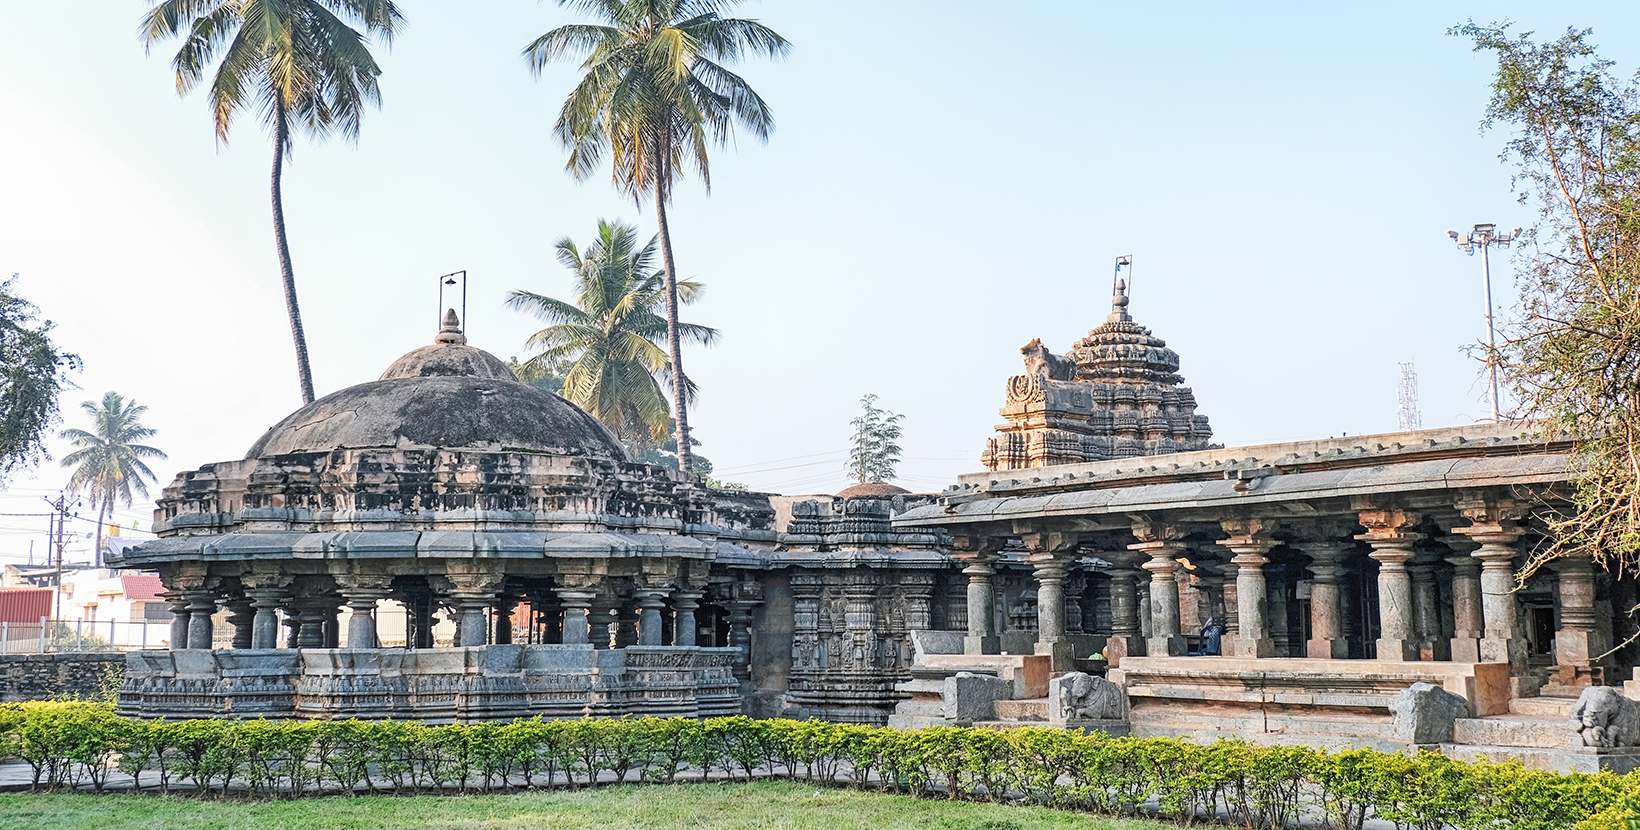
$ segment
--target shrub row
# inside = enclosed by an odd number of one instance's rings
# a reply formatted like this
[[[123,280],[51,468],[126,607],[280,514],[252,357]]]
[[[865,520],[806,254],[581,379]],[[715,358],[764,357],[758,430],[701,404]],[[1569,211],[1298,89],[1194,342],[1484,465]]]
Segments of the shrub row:
[[[1262,747],[1228,739],[1202,746],[1179,739],[1121,738],[1044,728],[998,730],[939,727],[910,731],[816,721],[650,718],[547,720],[440,726],[395,721],[133,720],[117,717],[109,704],[40,702],[0,706],[0,757],[21,759],[33,767],[35,788],[92,787],[101,791],[114,771],[156,782],[159,792],[183,786],[203,795],[228,793],[281,798],[332,792],[466,792],[643,781],[671,782],[686,771],[736,779],[771,777],[952,798],[1016,801],[1109,815],[1151,812],[1186,824],[1212,818],[1252,828],[1285,828],[1303,823],[1357,830],[1372,817],[1421,830],[1489,828],[1616,830],[1625,826],[1628,800],[1640,795],[1640,776],[1559,775],[1508,764],[1466,763],[1427,753],[1414,757],[1364,750],[1329,752],[1298,746]]]

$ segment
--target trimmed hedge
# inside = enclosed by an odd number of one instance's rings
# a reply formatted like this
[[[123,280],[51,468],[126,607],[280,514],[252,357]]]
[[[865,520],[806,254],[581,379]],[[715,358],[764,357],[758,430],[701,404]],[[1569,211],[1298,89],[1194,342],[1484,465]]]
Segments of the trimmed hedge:
[[[1301,746],[1261,747],[1233,739],[1202,746],[1179,739],[1113,737],[1036,727],[1001,730],[940,727],[909,731],[816,721],[654,718],[543,720],[429,727],[412,721],[129,720],[116,716],[109,704],[37,702],[0,706],[0,758],[19,758],[33,767],[35,788],[106,787],[110,773],[157,774],[159,792],[185,787],[207,796],[226,793],[279,798],[334,792],[447,793],[640,781],[671,782],[685,770],[743,780],[772,777],[941,797],[1023,802],[1106,815],[1151,813],[1187,824],[1212,818],[1251,828],[1285,828],[1302,822],[1356,830],[1370,817],[1421,830],[1488,828],[1620,830],[1631,816],[1626,800],[1640,796],[1640,776],[1562,774],[1527,770],[1519,764],[1464,763],[1427,753],[1412,757],[1359,749],[1332,753]]]

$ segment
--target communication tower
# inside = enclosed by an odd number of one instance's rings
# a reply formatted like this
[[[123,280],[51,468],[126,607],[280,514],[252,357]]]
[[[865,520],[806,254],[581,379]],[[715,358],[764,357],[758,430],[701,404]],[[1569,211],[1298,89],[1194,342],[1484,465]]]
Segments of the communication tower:
[[[1399,430],[1406,431],[1421,429],[1421,412],[1418,407],[1418,391],[1416,371],[1412,362],[1398,363],[1400,370],[1400,379],[1398,391],[1399,407]]]

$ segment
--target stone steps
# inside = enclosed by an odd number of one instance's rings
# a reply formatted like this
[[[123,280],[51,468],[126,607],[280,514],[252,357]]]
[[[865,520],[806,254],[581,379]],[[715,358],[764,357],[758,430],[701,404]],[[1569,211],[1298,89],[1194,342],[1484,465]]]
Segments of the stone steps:
[[[1531,747],[1496,745],[1440,744],[1441,754],[1453,759],[1470,762],[1483,760],[1495,763],[1503,763],[1513,760],[1518,760],[1529,769],[1546,770],[1560,770],[1563,765],[1561,750],[1542,747]]]
[[[1543,719],[1570,719],[1570,711],[1576,700],[1576,697],[1561,697],[1542,696],[1538,697],[1528,697],[1514,698],[1509,701],[1509,714],[1538,716]]]
[[[1571,733],[1567,720],[1536,714],[1511,714],[1477,718],[1461,718],[1454,722],[1453,743],[1480,746],[1556,749],[1566,747]]]
[[[997,720],[1005,722],[1011,721],[1044,722],[1048,719],[1049,710],[1047,697],[1022,700],[999,700],[994,703],[995,713]]]

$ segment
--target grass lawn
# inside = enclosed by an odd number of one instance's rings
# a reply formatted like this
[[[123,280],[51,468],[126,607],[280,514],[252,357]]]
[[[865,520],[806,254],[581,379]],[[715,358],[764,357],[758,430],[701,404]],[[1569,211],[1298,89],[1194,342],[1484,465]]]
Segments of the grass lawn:
[[[1096,818],[1041,808],[933,800],[846,790],[821,789],[786,781],[744,784],[627,785],[591,791],[533,792],[507,795],[323,798],[275,802],[221,802],[147,795],[33,794],[0,794],[0,830],[124,830],[131,827],[158,830],[284,830],[410,828],[507,830],[573,828],[819,828],[830,830],[901,828],[905,830],[1037,830],[1041,828],[1078,828],[1082,830],[1151,830],[1161,825],[1145,821]]]

